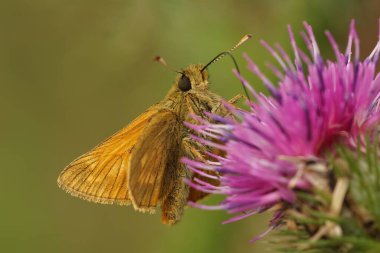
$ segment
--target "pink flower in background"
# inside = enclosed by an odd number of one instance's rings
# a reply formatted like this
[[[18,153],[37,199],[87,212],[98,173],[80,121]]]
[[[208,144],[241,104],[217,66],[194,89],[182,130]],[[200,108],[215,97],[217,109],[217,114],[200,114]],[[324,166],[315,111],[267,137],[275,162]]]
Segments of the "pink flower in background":
[[[303,36],[311,55],[311,59],[297,47],[291,28],[289,27],[290,40],[294,53],[294,63],[279,45],[274,49],[262,41],[262,43],[280,64],[282,71],[273,66],[269,66],[280,80],[275,86],[246,55],[248,68],[262,80],[271,95],[258,94],[245,79],[237,74],[255,98],[255,102],[250,104],[251,111],[244,111],[230,108],[238,120],[234,120],[213,116],[218,123],[210,123],[198,118],[199,125],[186,124],[191,128],[204,135],[218,140],[218,144],[203,140],[206,144],[223,149],[227,154],[225,158],[212,156],[218,160],[205,163],[183,159],[189,168],[200,174],[199,169],[219,171],[220,186],[214,186],[200,180],[188,182],[191,186],[206,192],[226,195],[225,200],[217,206],[205,206],[190,202],[190,205],[206,209],[224,209],[233,214],[240,214],[227,222],[234,221],[268,209],[279,203],[293,203],[296,197],[295,190],[306,190],[310,188],[309,182],[302,176],[293,183],[297,170],[296,165],[283,157],[319,158],[335,144],[343,142],[354,146],[358,138],[363,138],[364,134],[374,128],[380,119],[379,105],[380,89],[380,75],[376,71],[380,48],[380,38],[371,54],[363,61],[359,61],[359,39],[352,21],[345,53],[341,53],[331,34],[326,33],[336,56],[336,61],[325,61],[320,54],[311,26],[305,23],[306,32]],[[270,230],[279,224],[282,212],[277,212],[273,218]]]

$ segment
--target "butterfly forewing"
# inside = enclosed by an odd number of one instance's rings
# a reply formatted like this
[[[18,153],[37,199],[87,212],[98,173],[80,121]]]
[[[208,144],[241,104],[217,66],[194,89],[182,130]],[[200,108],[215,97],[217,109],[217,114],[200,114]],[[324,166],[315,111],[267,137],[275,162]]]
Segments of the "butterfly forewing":
[[[115,203],[125,205],[130,203],[130,199],[127,186],[130,153],[153,115],[156,111],[154,105],[127,126],[87,153],[81,156],[68,165],[62,172],[58,179],[58,185],[72,195],[94,202],[106,204],[111,204]]]

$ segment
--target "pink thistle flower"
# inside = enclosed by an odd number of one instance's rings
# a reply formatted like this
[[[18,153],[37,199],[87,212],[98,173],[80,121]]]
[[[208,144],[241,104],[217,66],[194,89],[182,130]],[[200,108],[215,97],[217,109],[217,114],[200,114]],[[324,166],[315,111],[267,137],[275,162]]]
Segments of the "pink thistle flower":
[[[217,161],[202,163],[184,158],[183,161],[196,173],[200,173],[199,169],[219,171],[220,186],[214,186],[202,181],[187,182],[193,187],[206,192],[226,195],[225,200],[217,206],[210,207],[194,203],[188,203],[196,207],[207,209],[224,209],[233,214],[241,213],[225,223],[245,218],[250,215],[267,210],[280,203],[292,204],[296,199],[296,190],[309,190],[311,185],[306,178],[300,177],[294,182],[294,178],[297,172],[297,166],[283,157],[323,158],[323,153],[337,143],[345,143],[354,146],[358,138],[364,138],[364,133],[373,129],[379,121],[380,73],[375,73],[380,51],[380,37],[372,53],[363,61],[359,61],[359,40],[352,20],[345,54],[340,52],[337,44],[330,33],[326,33],[336,56],[336,61],[325,61],[320,54],[311,26],[305,23],[306,32],[303,36],[311,55],[311,59],[297,47],[292,30],[288,27],[291,43],[294,53],[294,64],[279,45],[276,45],[277,51],[264,42],[261,43],[274,57],[282,68],[282,72],[271,65],[270,67],[279,79],[278,84],[274,85],[260,70],[249,57],[245,55],[250,70],[261,79],[271,96],[257,93],[242,76],[235,72],[255,98],[256,102],[250,104],[251,111],[238,110],[226,105],[239,120],[232,120],[215,115],[211,116],[219,123],[210,123],[196,117],[200,125],[186,124],[207,138],[218,139],[218,145],[208,140],[197,139],[211,146],[222,149],[227,153],[225,158],[212,155]],[[281,220],[282,214],[280,210],[274,216],[271,222],[270,230],[277,226]],[[355,48],[352,56],[352,44]]]

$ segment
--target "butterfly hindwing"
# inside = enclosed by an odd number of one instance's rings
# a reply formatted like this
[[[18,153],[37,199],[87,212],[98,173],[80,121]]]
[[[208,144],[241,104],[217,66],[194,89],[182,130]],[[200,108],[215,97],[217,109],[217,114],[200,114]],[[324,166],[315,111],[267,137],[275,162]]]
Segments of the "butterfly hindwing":
[[[165,177],[170,177],[175,175],[175,171],[167,171],[178,167],[179,145],[180,138],[179,138],[181,122],[179,122],[175,113],[169,110],[163,109],[158,112],[152,119],[137,142],[131,154],[130,163],[128,187],[130,191],[130,195],[135,209],[142,211],[153,212],[155,208],[167,195],[170,191],[172,187],[170,183],[172,180]]]

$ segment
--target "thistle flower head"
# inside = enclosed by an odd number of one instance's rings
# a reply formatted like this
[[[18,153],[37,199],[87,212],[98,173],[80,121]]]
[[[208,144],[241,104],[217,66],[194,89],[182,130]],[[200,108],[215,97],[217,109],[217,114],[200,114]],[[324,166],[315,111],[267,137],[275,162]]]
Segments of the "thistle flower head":
[[[297,190],[307,190],[312,187],[307,177],[297,176],[298,166],[288,158],[308,160],[323,158],[323,154],[332,148],[337,142],[353,146],[366,132],[374,128],[380,118],[379,106],[380,90],[380,75],[376,70],[380,49],[380,38],[371,54],[361,62],[359,58],[359,41],[353,21],[350,27],[347,46],[344,54],[340,51],[337,44],[330,33],[326,32],[336,57],[335,61],[327,61],[322,58],[311,27],[306,22],[303,37],[308,48],[310,56],[300,50],[296,44],[291,27],[288,28],[294,55],[294,64],[279,44],[275,49],[264,42],[262,43],[278,62],[282,70],[269,66],[280,80],[274,85],[260,70],[250,58],[245,55],[249,69],[262,80],[270,95],[258,94],[243,77],[236,73],[255,98],[255,102],[250,104],[250,111],[237,110],[227,105],[235,116],[236,120],[226,119],[216,115],[212,116],[218,123],[209,123],[200,119],[200,125],[188,125],[207,138],[217,139],[218,144],[207,141],[208,145],[215,146],[226,151],[226,157],[214,157],[217,161],[202,163],[185,159],[184,162],[197,173],[199,168],[220,172],[220,186],[216,187],[199,180],[188,183],[193,187],[208,192],[226,195],[225,201],[214,207],[207,207],[194,203],[189,203],[197,207],[213,209],[224,209],[233,214],[242,213],[227,222],[236,220],[258,212],[264,211],[280,203],[294,203]],[[281,212],[276,212],[270,228],[276,227],[281,218]]]

